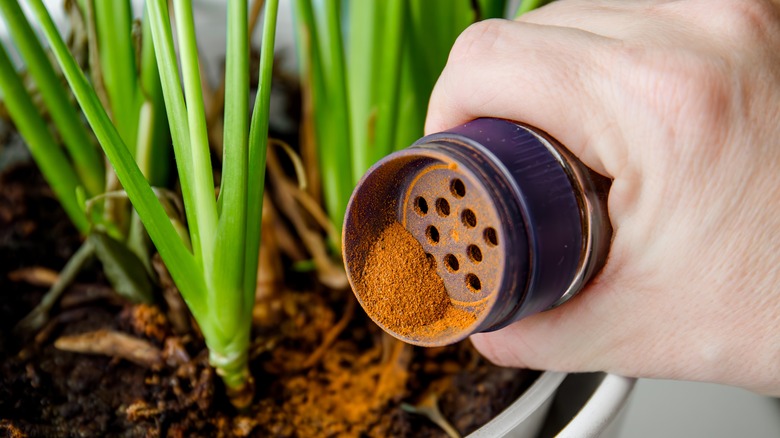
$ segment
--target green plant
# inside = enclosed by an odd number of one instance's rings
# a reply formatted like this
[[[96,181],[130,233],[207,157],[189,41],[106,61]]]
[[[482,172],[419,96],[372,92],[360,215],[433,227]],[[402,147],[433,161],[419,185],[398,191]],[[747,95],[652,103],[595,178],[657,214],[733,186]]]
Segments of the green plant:
[[[250,120],[249,104],[247,0],[229,0],[224,143],[222,183],[215,198],[191,4],[190,0],[173,0],[181,65],[180,78],[167,0],[148,0],[143,23],[143,44],[136,57],[126,31],[131,22],[128,2],[80,2],[98,38],[98,51],[111,55],[91,60],[91,84],[80,69],[56,29],[41,0],[28,0],[66,79],[113,170],[104,178],[88,132],[71,106],[54,73],[15,0],[1,0],[2,13],[17,31],[13,38],[30,42],[28,49],[19,44],[45,99],[57,127],[71,122],[74,133],[61,132],[69,153],[64,155],[25,91],[7,55],[0,50],[0,81],[9,109],[43,170],[78,228],[86,233],[92,224],[101,224],[113,235],[137,237],[142,223],[162,257],[200,327],[209,348],[210,361],[224,381],[233,404],[244,408],[251,400],[253,384],[248,367],[248,349],[258,256],[274,35],[278,0],[267,1],[258,90]],[[347,201],[356,181],[372,163],[393,150],[406,146],[421,135],[428,96],[456,36],[473,20],[501,15],[506,0],[373,0],[297,0],[305,96],[324,178],[324,198],[331,220],[339,230]],[[189,231],[182,238],[148,180],[159,180],[161,172],[153,166],[161,152],[152,151],[168,133],[159,122],[167,115]],[[84,208],[83,199],[110,199],[112,171],[138,214],[126,222],[116,220],[109,207]],[[134,62],[141,58],[141,70]]]
[[[3,100],[20,133],[25,139],[44,176],[56,194],[72,222],[83,234],[89,229],[89,221],[77,198],[77,189],[81,188],[86,196],[92,197],[104,192],[104,168],[101,156],[91,141],[91,135],[81,121],[77,110],[71,104],[44,50],[16,1],[2,1],[0,9],[19,50],[26,63],[28,72],[35,82],[54,123],[58,126],[67,154],[63,151],[48,128],[47,124],[35,106],[4,47],[0,47],[0,87],[3,91]]]
[[[23,333],[31,333],[45,323],[49,310],[82,267],[96,255],[115,290],[132,301],[150,302],[152,298],[148,241],[140,221],[129,205],[114,173],[95,144],[93,135],[83,121],[47,54],[24,14],[17,0],[0,1],[0,10],[35,88],[28,92],[4,48],[0,48],[0,87],[3,91],[3,100],[13,121],[29,146],[35,160],[75,226],[87,238],[82,247],[64,269],[63,273],[41,303],[16,327]],[[89,46],[89,76],[111,120],[131,149],[134,159],[151,184],[158,186],[167,180],[169,138],[158,72],[147,15],[141,23],[133,23],[129,0],[105,1],[83,0],[78,5],[69,4],[74,27],[84,28]],[[55,131],[51,131],[41,112],[48,113]],[[34,94],[41,97],[41,110],[34,103]],[[60,136],[66,150],[61,148],[55,133]],[[134,38],[136,26],[140,31],[140,38]]]
[[[63,154],[53,136],[45,129],[31,129],[46,126],[43,117],[32,104],[32,98],[23,87],[14,86],[22,83],[4,49],[1,60],[4,100],[14,121],[30,146],[36,160],[51,183],[75,225],[84,234],[89,233],[89,224],[107,227],[113,236],[123,239],[133,235],[129,209],[91,208],[93,214],[87,219],[85,206],[76,197],[78,190],[88,199],[120,189],[92,140],[92,135],[81,120],[78,110],[74,107],[55,70],[17,1],[0,2],[0,8],[13,38],[56,129],[66,147],[67,155]],[[85,17],[90,51],[90,76],[112,121],[132,151],[141,169],[153,185],[161,185],[165,180],[168,166],[165,152],[168,135],[157,68],[147,15],[140,24],[141,32],[140,45],[133,42],[134,28],[129,0],[108,1],[81,0],[81,15]],[[75,183],[67,184],[64,173],[76,174]],[[137,253],[143,259],[140,239],[129,243],[139,246]],[[56,160],[57,166],[47,166],[45,162]]]
[[[219,198],[215,199],[200,83],[191,0],[174,0],[176,25],[181,56],[183,93],[180,84],[167,0],[149,0],[147,4],[150,27],[170,128],[189,230],[189,242],[181,239],[134,159],[121,130],[115,127],[95,91],[77,65],[57,31],[41,0],[31,0],[30,5],[75,96],[118,178],[199,325],[209,348],[211,362],[225,383],[232,402],[238,407],[246,406],[251,400],[253,384],[248,368],[248,350],[259,242],[259,235],[275,25],[278,0],[268,0],[266,9],[258,91],[250,121],[249,117],[248,38],[247,0],[229,0],[228,7],[227,87],[226,91],[223,177]]]

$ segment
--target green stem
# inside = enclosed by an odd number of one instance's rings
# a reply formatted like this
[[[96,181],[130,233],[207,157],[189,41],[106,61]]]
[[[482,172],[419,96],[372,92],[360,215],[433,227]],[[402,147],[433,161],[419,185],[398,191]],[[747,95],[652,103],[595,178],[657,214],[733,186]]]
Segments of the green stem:
[[[152,167],[151,163],[159,159],[153,155],[153,143],[154,109],[152,104],[147,101],[141,107],[138,121],[139,121],[137,138],[138,142],[136,149],[135,160],[139,168],[148,181],[150,180],[149,175]],[[130,224],[127,237],[127,246],[139,259],[150,274],[154,272],[150,261],[146,235],[143,225],[136,211],[131,212]]]
[[[165,184],[170,155],[170,135],[168,131],[161,85],[155,56],[148,11],[145,9],[141,24],[142,30],[140,52],[140,69],[137,82],[139,87],[138,94],[140,101],[138,111],[136,133],[135,159],[139,168],[151,185],[156,186]],[[151,276],[154,273],[149,256],[149,242],[140,218],[136,211],[131,211],[127,240],[127,247],[137,255]]]
[[[195,260],[202,271],[203,263],[200,254],[202,253],[200,241],[200,221],[193,186],[197,177],[194,171],[189,134],[186,111],[177,68],[177,63],[168,11],[168,0],[151,0],[146,3],[148,11],[157,64],[160,71],[160,77],[176,162],[184,203],[186,219],[190,232],[190,237]]]
[[[209,351],[209,361],[225,384],[228,398],[235,408],[242,411],[249,407],[253,399],[254,393],[253,380],[248,366],[250,339],[250,329],[248,325],[246,330],[238,332],[229,340],[215,345],[207,336],[206,341]]]
[[[341,0],[324,0],[326,47],[324,51],[327,57],[325,61],[325,84],[330,93],[328,97],[328,105],[332,115],[330,132],[326,140],[329,150],[322,149],[323,170],[333,174],[326,186],[330,185],[330,190],[337,194],[327,208],[337,230],[341,230],[348,201],[354,187],[351,176],[347,170],[352,167],[346,162],[349,158],[349,152],[352,142],[350,136],[347,85],[340,19],[341,9]],[[339,246],[341,242],[334,242]]]
[[[499,18],[504,17],[506,6],[506,0],[477,0],[480,8],[480,19]]]
[[[80,183],[78,178],[59,145],[55,141],[46,124],[36,109],[13,65],[4,47],[0,44],[0,88],[3,92],[3,97],[6,106],[19,132],[26,141],[37,164],[71,220],[81,233],[85,234],[90,226],[85,214],[77,200],[76,190]]]
[[[395,1],[390,3],[384,26],[385,31],[382,39],[386,44],[381,54],[381,62],[377,78],[377,100],[374,150],[369,155],[369,161],[364,163],[363,173],[376,161],[393,151],[395,144],[395,134],[397,127],[399,95],[400,87],[402,52],[404,45],[405,20],[406,12],[406,1]]]
[[[156,186],[165,186],[168,179],[171,155],[171,138],[166,115],[165,106],[159,71],[155,54],[148,9],[145,9],[142,21],[142,32],[140,76],[141,90],[146,100],[151,106],[152,115],[150,121],[150,139],[148,145],[148,155],[155,158],[148,162],[148,172],[144,172],[151,185]]]
[[[137,137],[136,152],[136,162],[140,170],[148,180],[148,174],[151,168],[151,162],[158,158],[153,153],[153,126],[155,118],[154,108],[151,102],[145,101],[140,108],[138,120],[139,120]]]
[[[40,330],[48,320],[50,312],[59,299],[62,294],[75,279],[87,263],[92,260],[95,250],[90,240],[86,240],[70,258],[60,272],[56,281],[44,295],[42,299],[38,305],[16,325],[14,329],[17,333],[28,334],[33,334]]]
[[[134,161],[133,157],[107,115],[98,98],[69,52],[46,8],[41,0],[28,0],[32,10],[38,20],[63,72],[98,140],[115,170],[133,205],[140,216],[145,226],[193,314],[197,318],[202,318],[206,312],[204,296],[205,283],[195,260],[176,233],[163,208]]]
[[[136,138],[140,103],[137,73],[135,58],[135,46],[132,39],[132,12],[129,0],[94,1],[95,21],[98,39],[98,49],[104,86],[110,102],[110,113],[113,121],[125,144],[135,146],[137,142]]]
[[[104,163],[87,130],[80,118],[76,108],[72,105],[44,50],[16,0],[5,0],[0,2],[0,7],[16,46],[24,58],[29,72],[35,80],[38,89],[73,161],[73,166],[89,198],[103,192],[104,174]]]
[[[211,284],[211,269],[215,246],[215,236],[218,221],[213,179],[200,76],[191,0],[174,0],[176,11],[176,23],[182,68],[182,81],[184,85],[186,101],[186,111],[189,128],[189,138],[191,145],[192,175],[194,175],[193,185],[195,204],[199,222],[198,227],[200,246],[200,256],[206,277],[207,286]]]
[[[426,67],[426,60],[419,59],[424,55],[417,45],[411,44],[415,39],[415,30],[410,22],[410,28],[403,54],[401,69],[399,91],[399,104],[397,116],[394,151],[407,147],[423,135],[423,129],[427,106],[427,102],[433,85]]]
[[[226,337],[221,341],[212,340],[209,345],[211,362],[229,389],[228,393],[233,403],[240,407],[244,391],[239,390],[251,381],[248,369],[248,355],[251,316],[255,295],[266,154],[270,97],[278,0],[267,0],[266,5],[260,64],[259,81],[248,140],[244,134],[244,155],[232,157],[234,165],[243,167],[244,187],[236,187],[241,182],[237,177],[229,187],[223,182],[223,206],[220,221],[220,231],[215,260],[215,279],[219,277],[218,288],[211,293],[219,293],[220,304],[214,308],[212,323],[220,325],[218,331]],[[235,57],[233,67],[248,72],[248,48],[246,44],[246,7],[235,0],[229,7],[229,26],[233,31],[238,30],[228,42],[228,56]],[[226,110],[236,114],[245,108],[237,101],[248,96],[248,76],[240,72],[228,70]],[[238,92],[244,87],[236,87],[231,94],[230,78],[237,80],[240,75],[247,85],[243,95]],[[226,124],[226,129],[246,129],[246,124]],[[225,162],[228,161],[228,143],[226,134]],[[244,190],[243,197],[232,191]],[[234,138],[241,138],[239,131],[234,133]],[[240,169],[232,169],[238,177]]]
[[[249,54],[247,34],[248,20],[246,0],[230,0],[228,4],[227,45],[226,55],[224,127],[223,176],[220,192],[221,213],[219,219],[213,269],[213,289],[209,295],[214,316],[213,321],[227,341],[238,331],[249,327],[243,300],[244,282],[245,231],[247,224],[248,134]]]
[[[248,194],[245,265],[244,291],[245,301],[245,309],[251,309],[255,294],[261,230],[260,226],[261,222],[266,164],[266,155],[268,140],[268,129],[270,109],[271,82],[273,66],[276,26],[279,0],[267,0],[263,28],[263,38],[260,59],[258,91],[255,100],[251,121],[249,140],[249,161],[250,177],[248,181]]]
[[[384,11],[387,1],[352,1],[350,4],[347,72],[349,79],[349,104],[351,137],[352,141],[351,150],[352,179],[356,183],[368,167],[370,160],[368,156],[373,146],[373,136],[372,112],[376,99],[376,71],[380,68],[377,64],[378,53],[376,45],[383,26]]]

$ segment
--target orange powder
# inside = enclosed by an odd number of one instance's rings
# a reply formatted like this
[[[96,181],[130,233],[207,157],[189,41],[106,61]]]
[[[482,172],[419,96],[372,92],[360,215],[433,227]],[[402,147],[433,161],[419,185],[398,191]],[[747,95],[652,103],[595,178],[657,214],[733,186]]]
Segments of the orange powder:
[[[367,313],[380,324],[402,336],[417,333],[425,332],[427,336],[435,335],[436,332],[454,327],[466,327],[475,321],[475,315],[454,307],[451,303],[443,281],[436,272],[435,266],[427,257],[422,247],[416,239],[396,221],[384,229],[369,251],[365,266],[359,280],[362,302]]]

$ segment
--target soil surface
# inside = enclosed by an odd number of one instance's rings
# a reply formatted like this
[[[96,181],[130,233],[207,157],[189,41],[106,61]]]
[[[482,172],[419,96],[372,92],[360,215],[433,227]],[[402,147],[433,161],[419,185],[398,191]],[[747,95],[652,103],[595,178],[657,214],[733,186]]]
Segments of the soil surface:
[[[173,325],[170,306],[133,305],[118,297],[108,286],[95,265],[86,270],[64,294],[43,329],[27,338],[13,334],[13,326],[39,302],[47,288],[18,279],[19,269],[44,268],[59,271],[81,242],[34,166],[23,162],[0,173],[0,436],[68,437],[72,436],[446,436],[441,429],[424,416],[410,411],[437,402],[442,414],[463,434],[470,433],[498,413],[526,388],[534,373],[491,366],[467,343],[436,349],[414,348],[385,336],[360,310],[349,291],[330,291],[310,279],[293,278],[287,283],[308,285],[297,289],[282,288],[277,295],[257,305],[251,366],[256,385],[256,398],[248,412],[236,413],[225,398],[221,382],[207,363],[205,346],[196,329],[182,332],[181,323]],[[142,366],[117,356],[79,354],[58,350],[53,344],[59,337],[106,329],[130,335],[160,350],[163,364]],[[346,313],[349,322],[322,354],[314,354]]]

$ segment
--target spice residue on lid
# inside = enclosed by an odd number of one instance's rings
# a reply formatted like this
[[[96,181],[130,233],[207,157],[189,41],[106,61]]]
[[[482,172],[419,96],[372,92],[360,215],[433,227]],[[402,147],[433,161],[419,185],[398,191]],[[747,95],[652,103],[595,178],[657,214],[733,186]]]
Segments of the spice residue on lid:
[[[360,296],[366,311],[373,319],[383,326],[401,336],[418,335],[435,337],[437,333],[450,329],[467,327],[475,321],[475,315],[452,305],[443,281],[437,273],[434,259],[426,254],[418,241],[396,221],[382,230],[381,234],[371,247],[358,283],[360,288]]]

